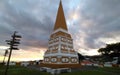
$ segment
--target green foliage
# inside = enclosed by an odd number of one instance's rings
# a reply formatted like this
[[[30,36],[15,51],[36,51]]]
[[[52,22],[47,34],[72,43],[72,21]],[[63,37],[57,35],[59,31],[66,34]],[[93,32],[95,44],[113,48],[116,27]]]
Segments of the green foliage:
[[[85,59],[85,57],[79,53],[77,53],[78,55],[79,61],[80,63],[80,61]]]
[[[106,47],[105,48],[101,48],[97,51],[103,54],[104,55],[110,55],[110,54],[114,56],[118,56],[119,56],[120,52],[120,43],[115,43],[111,44],[106,44]],[[118,55],[116,55],[116,54],[117,54]]]
[[[118,43],[106,44],[106,47],[102,48],[101,48],[97,51],[102,54],[102,61],[104,62],[108,61],[112,61],[113,59],[111,58],[115,57],[119,57],[120,58],[120,42]],[[118,65],[120,63],[120,59],[118,61]]]

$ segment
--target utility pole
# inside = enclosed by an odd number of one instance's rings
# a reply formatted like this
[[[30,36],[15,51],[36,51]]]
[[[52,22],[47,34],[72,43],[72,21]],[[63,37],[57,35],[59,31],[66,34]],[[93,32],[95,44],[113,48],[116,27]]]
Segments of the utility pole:
[[[13,38],[10,40],[6,40],[7,44],[10,45],[10,49],[9,47],[10,51],[8,59],[7,64],[5,71],[5,75],[7,75],[8,70],[9,66],[10,58],[11,58],[12,50],[20,50],[15,46],[19,46],[17,45],[20,44],[20,38],[23,38],[19,35],[16,35],[17,32],[15,31],[13,35],[11,37]]]

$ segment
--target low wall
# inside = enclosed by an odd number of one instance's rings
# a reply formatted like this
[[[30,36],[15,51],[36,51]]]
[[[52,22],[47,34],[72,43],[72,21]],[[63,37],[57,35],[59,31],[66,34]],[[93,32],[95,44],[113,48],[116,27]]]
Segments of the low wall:
[[[120,67],[120,65],[116,64],[80,64],[83,66],[91,66],[104,67]]]

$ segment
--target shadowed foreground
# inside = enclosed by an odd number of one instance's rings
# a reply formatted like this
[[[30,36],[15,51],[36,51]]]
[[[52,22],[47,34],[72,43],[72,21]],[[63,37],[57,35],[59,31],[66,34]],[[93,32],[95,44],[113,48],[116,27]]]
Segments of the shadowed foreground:
[[[8,75],[51,75],[46,72],[40,72],[40,71],[28,68],[19,66],[10,66],[10,67],[8,71]],[[0,66],[0,75],[4,75],[5,67],[6,66]]]
[[[72,69],[72,72],[70,73],[63,73],[59,75],[120,75],[120,68],[116,67],[106,67],[102,68],[96,67],[86,67],[88,66],[84,67],[86,66],[76,69]],[[48,73],[44,72],[40,72],[39,69],[32,68],[33,67],[29,67],[25,68],[27,67],[15,66],[10,66],[9,70],[8,71],[8,75],[51,75]],[[0,66],[0,75],[4,75],[5,66]],[[38,66],[36,67],[38,68]]]

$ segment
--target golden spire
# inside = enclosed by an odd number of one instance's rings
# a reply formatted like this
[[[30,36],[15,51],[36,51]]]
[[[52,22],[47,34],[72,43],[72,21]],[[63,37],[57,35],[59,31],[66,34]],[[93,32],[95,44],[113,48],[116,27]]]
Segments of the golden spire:
[[[67,27],[65,18],[63,9],[61,0],[60,1],[60,2],[58,10],[55,24],[54,29],[55,30],[59,28],[61,28],[65,30],[68,30]]]

